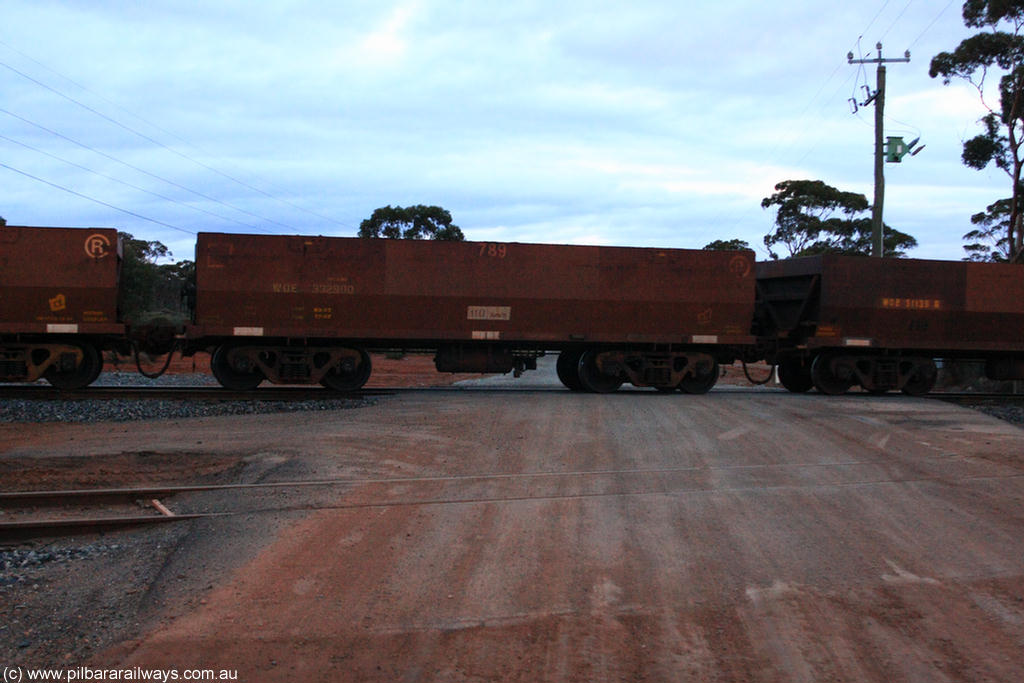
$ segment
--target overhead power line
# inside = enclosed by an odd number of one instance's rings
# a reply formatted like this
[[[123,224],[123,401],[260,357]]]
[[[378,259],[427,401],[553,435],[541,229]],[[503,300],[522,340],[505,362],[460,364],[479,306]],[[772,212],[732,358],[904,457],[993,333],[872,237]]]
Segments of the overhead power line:
[[[935,17],[915,39],[908,47],[909,50],[914,47],[920,40],[940,19],[954,2],[956,0],[950,0]]]
[[[135,129],[95,109],[57,89],[1,61],[0,65],[33,83],[71,102],[108,122],[196,165],[250,190],[298,210],[346,228],[351,228],[352,226],[301,206],[289,200],[277,196],[169,146],[158,140]],[[196,149],[195,145],[138,115],[131,112],[24,53],[0,41],[6,47],[80,88],[95,95],[109,104],[154,128]]]
[[[861,33],[858,39],[858,44],[860,39],[864,37],[876,21],[881,15],[889,4],[890,0],[885,0],[881,7]]]
[[[150,218],[141,214],[128,210],[71,189],[36,176],[6,164],[0,162],[0,167],[4,168],[41,183],[106,207],[146,221],[184,233],[196,236],[196,232],[192,231],[155,219]]]
[[[0,139],[4,140],[56,160],[132,189],[145,193],[162,200],[224,220],[235,223],[241,226],[255,230],[262,230],[257,226],[252,225],[237,220],[179,200],[141,187],[58,156],[1,134]]]
[[[879,42],[885,39],[889,33],[892,29],[899,21],[913,2],[913,0],[908,0],[907,4],[904,7],[900,12],[890,24],[886,31],[878,38]]]
[[[288,229],[294,230],[291,226],[261,216],[180,184],[176,182],[150,172],[114,156],[71,138],[3,108],[0,108],[0,113],[6,114],[23,122],[117,163],[121,164],[135,171],[207,200],[218,204],[260,220],[272,223]]]
[[[215,172],[221,173],[190,157],[167,146],[155,139],[130,127],[103,113],[3,62],[0,62],[0,67],[5,68],[39,86],[73,103],[100,118],[116,126],[195,164]],[[259,219],[268,221],[289,229],[296,230],[292,226],[257,215],[230,205],[224,204],[235,210],[242,212]],[[180,188],[187,190],[212,201],[220,201],[201,193],[176,183],[170,183]],[[22,117],[15,117],[56,135],[56,133]],[[119,160],[80,143],[75,143],[115,160]],[[132,167],[138,171],[167,182],[172,182],[136,168]],[[59,137],[71,141],[63,135]]]

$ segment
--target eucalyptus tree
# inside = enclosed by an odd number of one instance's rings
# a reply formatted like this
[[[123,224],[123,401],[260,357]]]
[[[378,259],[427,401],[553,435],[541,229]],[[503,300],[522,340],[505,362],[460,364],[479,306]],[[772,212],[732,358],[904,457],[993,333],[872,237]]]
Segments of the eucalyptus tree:
[[[1024,196],[1021,191],[1021,178],[1024,167],[1024,63],[1024,0],[967,0],[962,7],[965,26],[980,30],[977,34],[965,39],[951,52],[943,52],[932,58],[928,74],[933,78],[941,76],[945,85],[956,79],[966,81],[977,89],[980,99],[988,113],[980,119],[983,131],[963,144],[962,161],[966,166],[980,170],[992,164],[1010,176],[1012,194],[1005,222],[1006,236],[1005,248],[1012,260],[1024,260],[1024,230],[1021,222],[1024,211]],[[986,82],[993,73],[1001,74],[996,88],[997,98],[986,88]]]
[[[803,256],[828,253],[871,255],[872,224],[870,216],[864,216],[871,208],[867,198],[862,194],[840,190],[819,180],[786,180],[775,185],[776,192],[761,201],[762,208],[776,208],[775,228],[763,240],[771,258],[780,258],[775,248],[785,247],[789,256]],[[907,249],[917,246],[916,238],[884,225],[883,255],[889,257],[904,257]]]
[[[466,238],[460,228],[453,224],[450,212],[438,206],[417,205],[408,207],[393,206],[389,205],[375,210],[371,217],[361,222],[358,235],[364,238],[430,239],[439,240],[462,241]]]

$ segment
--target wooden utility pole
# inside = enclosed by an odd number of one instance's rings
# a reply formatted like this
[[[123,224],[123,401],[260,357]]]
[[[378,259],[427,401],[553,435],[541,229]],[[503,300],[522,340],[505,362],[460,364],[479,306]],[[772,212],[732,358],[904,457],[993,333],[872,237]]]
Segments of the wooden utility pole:
[[[872,257],[882,257],[884,253],[883,240],[884,164],[884,126],[883,122],[885,94],[886,72],[885,62],[910,62],[910,52],[906,50],[904,58],[882,58],[882,43],[876,43],[878,57],[869,59],[854,59],[852,52],[848,54],[848,63],[853,64],[877,63],[877,77],[876,92],[864,102],[864,106],[872,101],[875,106],[874,202],[872,208]]]

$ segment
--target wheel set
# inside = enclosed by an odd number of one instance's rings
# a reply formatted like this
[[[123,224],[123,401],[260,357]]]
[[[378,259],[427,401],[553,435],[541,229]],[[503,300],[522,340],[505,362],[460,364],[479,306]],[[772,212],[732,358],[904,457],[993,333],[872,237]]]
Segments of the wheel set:
[[[922,357],[854,356],[824,350],[809,358],[792,356],[778,360],[777,367],[779,381],[789,392],[804,393],[813,388],[825,395],[842,395],[855,386],[859,386],[870,394],[881,395],[893,390],[898,390],[907,395],[916,396],[927,394],[934,387],[937,377],[937,368],[933,359]]]
[[[635,386],[650,386],[662,393],[672,393],[678,391],[688,394],[706,394],[717,382],[720,372],[719,364],[714,358],[705,354],[691,354],[692,358],[682,353],[675,357],[678,367],[670,371],[665,368],[672,365],[672,357],[667,361],[662,357],[650,358],[642,354],[627,354],[590,349],[586,350],[567,350],[560,352],[556,364],[556,372],[563,385],[575,392],[604,393],[616,392],[627,380]]]
[[[332,347],[317,348],[261,346],[228,343],[217,346],[211,357],[211,372],[222,386],[231,390],[244,391],[256,389],[265,379],[277,384],[298,383],[303,384],[318,383],[327,388],[342,392],[356,391],[363,387],[370,377],[372,366],[369,354],[362,348]]]

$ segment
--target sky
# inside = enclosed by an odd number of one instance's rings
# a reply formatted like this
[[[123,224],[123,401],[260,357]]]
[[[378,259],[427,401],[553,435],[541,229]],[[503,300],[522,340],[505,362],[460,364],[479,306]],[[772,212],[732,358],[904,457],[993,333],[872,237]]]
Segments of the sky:
[[[348,236],[379,206],[425,204],[447,208],[469,240],[698,248],[715,239],[744,239],[764,258],[763,238],[773,227],[774,214],[759,205],[783,179],[814,179],[873,198],[874,108],[851,106],[875,86],[875,65],[849,65],[847,55],[894,57],[911,51],[911,62],[888,64],[885,134],[921,139],[922,153],[886,167],[884,222],[918,239],[913,258],[960,259],[971,216],[1009,193],[1009,179],[998,169],[971,170],[960,163],[962,142],[980,132],[978,120],[985,112],[976,89],[928,77],[930,58],[967,38],[959,1],[929,0],[668,2],[664,0],[473,2],[469,0],[278,1],[228,0],[4,0],[0,47],[0,214],[12,225],[114,227],[169,246],[176,259],[192,258],[196,233],[207,231]]]

